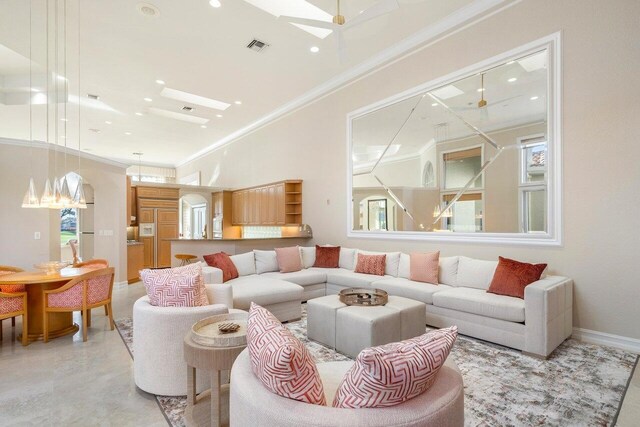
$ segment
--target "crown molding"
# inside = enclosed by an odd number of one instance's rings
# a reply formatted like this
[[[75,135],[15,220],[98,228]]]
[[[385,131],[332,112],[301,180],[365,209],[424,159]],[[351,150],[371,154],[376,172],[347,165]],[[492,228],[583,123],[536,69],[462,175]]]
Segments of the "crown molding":
[[[0,137],[0,145],[6,145],[17,146],[25,148],[33,148],[49,150],[62,153],[66,153],[75,156],[79,156],[82,158],[120,168],[127,169],[130,165],[94,155],[68,147],[66,147],[41,141],[30,141]]]
[[[268,114],[218,140],[214,143],[196,152],[185,159],[176,163],[175,167],[181,167],[213,151],[265,126],[270,123],[327,95],[386,65],[390,65],[391,61],[398,60],[403,56],[422,47],[427,43],[458,29],[480,22],[488,17],[520,2],[522,0],[475,0],[470,4],[449,15],[432,25],[428,26],[366,60],[358,65],[349,69],[274,110]],[[492,11],[502,5],[503,7]]]

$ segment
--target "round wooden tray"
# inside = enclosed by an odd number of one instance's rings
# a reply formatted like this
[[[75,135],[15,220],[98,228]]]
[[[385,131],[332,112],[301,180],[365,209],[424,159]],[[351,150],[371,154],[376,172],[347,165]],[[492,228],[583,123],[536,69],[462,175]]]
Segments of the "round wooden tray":
[[[339,291],[339,297],[340,301],[345,304],[351,306],[378,306],[386,304],[388,301],[388,294],[386,291],[379,289],[355,288],[349,288]]]
[[[246,341],[247,313],[231,313],[229,314],[224,314],[208,317],[197,322],[192,327],[192,340],[199,345],[213,347],[232,347],[246,345]],[[217,326],[222,323],[235,323],[241,326],[236,332],[224,334],[219,331]]]

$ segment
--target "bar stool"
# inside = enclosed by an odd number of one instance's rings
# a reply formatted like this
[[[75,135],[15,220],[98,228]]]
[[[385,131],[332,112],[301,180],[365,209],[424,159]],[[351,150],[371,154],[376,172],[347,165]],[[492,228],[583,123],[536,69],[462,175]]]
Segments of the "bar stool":
[[[197,256],[190,254],[176,254],[175,257],[176,259],[180,260],[180,266],[184,266],[189,264],[193,262],[197,257]]]

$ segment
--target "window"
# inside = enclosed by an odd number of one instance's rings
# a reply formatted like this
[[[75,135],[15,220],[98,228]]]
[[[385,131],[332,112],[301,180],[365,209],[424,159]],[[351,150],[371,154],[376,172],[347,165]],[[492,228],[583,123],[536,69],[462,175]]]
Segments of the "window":
[[[378,199],[376,200],[368,200],[368,230],[388,230],[387,219],[387,199]]]
[[[520,138],[518,142],[521,150],[520,161],[520,184],[519,188],[520,214],[520,226],[521,232],[528,233],[545,233],[547,229],[546,218],[545,212],[547,211],[547,143],[545,135],[534,135]]]
[[[484,231],[483,218],[484,203],[482,192],[476,193],[466,193],[461,196],[452,207],[446,211],[442,218],[442,226],[444,230],[456,232],[463,232],[470,233]],[[453,199],[456,194],[442,194],[442,207],[447,206]]]

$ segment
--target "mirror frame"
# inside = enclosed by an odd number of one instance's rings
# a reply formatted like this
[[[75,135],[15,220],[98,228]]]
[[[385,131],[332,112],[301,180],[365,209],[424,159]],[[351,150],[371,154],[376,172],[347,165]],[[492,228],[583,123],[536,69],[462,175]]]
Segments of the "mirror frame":
[[[562,165],[561,88],[561,33],[557,32],[550,35],[443,76],[351,112],[347,116],[347,237],[352,238],[435,241],[456,243],[469,242],[545,246],[562,246]],[[367,114],[403,100],[446,85],[504,63],[515,57],[525,56],[544,49],[548,50],[547,134],[549,143],[547,148],[548,162],[547,222],[548,228],[547,233],[465,233],[402,231],[376,231],[354,230],[353,215],[353,192],[352,121]]]

